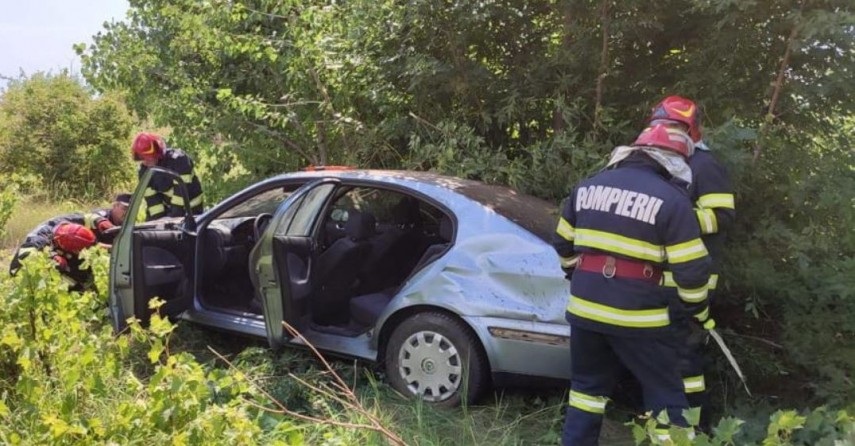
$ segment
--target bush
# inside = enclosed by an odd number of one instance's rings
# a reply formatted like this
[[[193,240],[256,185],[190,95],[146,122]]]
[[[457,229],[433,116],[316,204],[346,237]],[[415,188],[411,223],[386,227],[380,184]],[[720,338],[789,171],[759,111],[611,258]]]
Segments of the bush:
[[[131,320],[129,333],[115,337],[105,311],[105,295],[97,292],[69,292],[46,254],[28,256],[20,273],[12,279],[0,278],[0,365],[0,444],[176,444],[254,444],[303,445],[305,436],[329,444],[376,444],[379,438],[373,430],[351,428],[365,425],[370,412],[336,411],[344,399],[307,388],[314,404],[301,415],[321,422],[314,424],[285,414],[284,406],[263,390],[251,376],[265,369],[252,358],[256,351],[249,349],[245,359],[241,352],[232,362],[239,366],[223,368],[200,363],[191,353],[171,350],[170,337],[176,326],[156,314],[152,316],[148,329]],[[106,290],[109,259],[101,249],[82,253],[93,269],[96,290]],[[155,300],[151,306],[156,310],[162,302]]]
[[[825,403],[840,405],[855,401],[852,372],[855,368],[855,348],[851,341],[855,335],[855,323],[849,315],[855,313],[855,279],[852,272],[855,267],[855,202],[852,192],[855,188],[855,154],[851,150],[851,126],[838,125],[822,140],[784,129],[769,133],[762,141],[763,154],[756,163],[746,162],[733,165],[737,187],[737,223],[729,238],[730,243],[724,264],[724,291],[719,294],[733,305],[741,306],[749,317],[759,319],[757,324],[745,320],[743,326],[731,325],[737,331],[748,331],[745,325],[773,325],[774,329],[762,336],[772,337],[784,347],[783,373],[796,375],[805,381],[793,393],[803,395],[811,391]]]
[[[4,181],[0,181],[0,238],[1,240],[5,233],[5,227],[11,216],[17,199],[17,187],[13,184],[8,184]]]
[[[698,434],[693,437],[688,430],[674,427],[670,429],[671,442],[664,443],[658,439],[657,425],[661,422],[667,423],[667,416],[661,416],[657,419],[647,416],[641,424],[629,423],[632,427],[636,445],[645,444],[666,444],[674,446],[717,446],[728,445],[751,446],[787,446],[850,445],[855,444],[855,418],[844,411],[832,411],[823,407],[801,413],[793,410],[779,410],[772,414],[765,429],[756,429],[763,425],[747,426],[744,421],[735,418],[725,417],[714,427],[712,435]],[[694,421],[697,422],[697,412],[694,412]],[[691,424],[691,411],[688,411]]]
[[[24,176],[31,175],[37,178],[39,191],[55,191],[59,198],[87,198],[102,197],[121,187],[125,188],[132,177],[133,171],[128,153],[129,137],[133,124],[131,116],[119,97],[109,94],[97,97],[77,80],[66,73],[49,75],[39,73],[31,77],[11,81],[0,97],[0,173],[6,175],[17,173]]]

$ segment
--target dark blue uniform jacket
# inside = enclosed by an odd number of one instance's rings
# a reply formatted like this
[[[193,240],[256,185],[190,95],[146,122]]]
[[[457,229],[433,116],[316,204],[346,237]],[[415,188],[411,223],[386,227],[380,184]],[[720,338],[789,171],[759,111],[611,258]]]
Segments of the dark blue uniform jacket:
[[[673,279],[678,286],[679,296],[698,318],[704,318],[708,311],[706,298],[710,259],[701,239],[696,214],[685,190],[668,180],[661,167],[644,154],[635,153],[612,169],[603,171],[583,181],[573,189],[564,206],[554,239],[554,246],[563,262],[576,254],[597,253],[648,263],[673,272]],[[643,280],[619,277],[607,278],[601,273],[577,270],[572,273],[571,294],[567,310],[567,319],[572,324],[596,331],[620,335],[661,334],[670,326],[669,296],[660,285]]]
[[[184,216],[184,201],[181,192],[177,190],[171,177],[155,174],[145,192],[146,206],[146,220],[148,221],[164,217]],[[158,163],[158,167],[168,169],[180,175],[188,189],[191,212],[196,215],[203,211],[203,204],[201,184],[194,171],[193,163],[189,156],[179,149],[166,148],[162,157]],[[148,168],[142,164],[139,169],[139,177],[143,175]]]

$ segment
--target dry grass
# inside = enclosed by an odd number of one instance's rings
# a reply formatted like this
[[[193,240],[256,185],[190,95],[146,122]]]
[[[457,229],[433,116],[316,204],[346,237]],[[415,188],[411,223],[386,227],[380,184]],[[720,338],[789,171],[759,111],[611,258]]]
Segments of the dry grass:
[[[0,238],[0,250],[14,250],[21,243],[28,233],[40,223],[51,218],[61,215],[76,212],[86,212],[101,207],[107,207],[109,203],[89,204],[75,203],[70,201],[60,202],[50,202],[38,200],[28,197],[21,197],[15,206],[12,216],[6,225],[5,232]]]

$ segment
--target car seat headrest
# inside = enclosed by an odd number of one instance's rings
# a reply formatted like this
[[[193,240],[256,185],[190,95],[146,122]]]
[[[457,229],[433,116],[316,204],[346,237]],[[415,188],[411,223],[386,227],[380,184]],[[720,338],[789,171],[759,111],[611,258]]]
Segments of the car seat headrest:
[[[405,225],[414,225],[420,222],[420,218],[419,201],[413,197],[403,196],[399,201],[392,209],[392,219],[395,224],[404,226]]]
[[[376,226],[376,218],[370,213],[357,211],[353,210],[350,214],[345,226],[345,232],[348,237],[353,240],[363,240],[374,234]]]

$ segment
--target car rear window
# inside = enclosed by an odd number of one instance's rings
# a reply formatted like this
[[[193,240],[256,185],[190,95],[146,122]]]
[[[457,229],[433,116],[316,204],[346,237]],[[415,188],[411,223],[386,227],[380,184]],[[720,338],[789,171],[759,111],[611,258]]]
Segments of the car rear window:
[[[459,193],[482,204],[514,222],[543,240],[549,243],[557,225],[559,212],[556,206],[544,200],[521,193],[504,186],[481,184],[471,184],[454,189]]]

